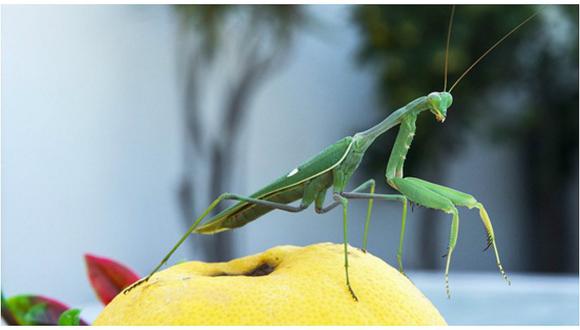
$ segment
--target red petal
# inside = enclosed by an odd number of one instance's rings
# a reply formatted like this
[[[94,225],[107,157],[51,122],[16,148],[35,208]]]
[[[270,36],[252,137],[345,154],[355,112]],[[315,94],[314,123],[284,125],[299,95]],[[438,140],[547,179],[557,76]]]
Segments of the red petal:
[[[127,267],[113,260],[88,254],[85,254],[85,262],[86,260],[88,274],[91,284],[100,300],[106,305],[119,293],[125,288],[140,279],[138,278],[140,277]]]

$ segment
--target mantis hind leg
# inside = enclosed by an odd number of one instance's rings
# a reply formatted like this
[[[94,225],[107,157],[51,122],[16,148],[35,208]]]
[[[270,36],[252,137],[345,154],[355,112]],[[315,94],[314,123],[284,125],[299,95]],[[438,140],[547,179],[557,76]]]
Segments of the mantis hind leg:
[[[144,278],[134,283],[122,292],[127,293],[137,286],[149,280],[153,274],[155,274],[169,259],[179,247],[194,231],[205,217],[220,203],[224,200],[233,200],[244,201],[253,204],[265,206],[289,212],[299,212],[307,208],[309,203],[303,201],[300,205],[295,206],[257,199],[236,194],[224,193],[211,203],[201,216],[195,220],[188,230],[173,247],[169,252],[154,269],[151,273]]]
[[[451,188],[429,182],[421,179],[409,177],[404,179],[420,185],[434,192],[447,198],[452,201],[454,205],[466,207],[470,209],[477,208],[481,219],[487,233],[487,237],[488,245],[486,249],[492,246],[495,254],[497,266],[504,280],[510,285],[511,283],[501,263],[498,250],[492,225],[488,214],[483,205],[470,195]]]

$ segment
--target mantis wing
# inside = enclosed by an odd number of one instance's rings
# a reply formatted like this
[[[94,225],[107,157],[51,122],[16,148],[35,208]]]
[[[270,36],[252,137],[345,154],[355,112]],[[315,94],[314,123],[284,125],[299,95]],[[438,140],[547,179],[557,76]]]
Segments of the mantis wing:
[[[287,204],[302,198],[305,184],[310,180],[321,175],[330,174],[331,170],[341,163],[348,153],[351,147],[353,141],[352,137],[348,136],[327,147],[323,151],[255,193],[250,196],[252,198]],[[271,211],[270,207],[257,205],[243,201],[235,204],[226,209],[199,227],[193,232],[204,234],[210,234],[243,226],[244,225]],[[330,185],[333,180],[328,180]]]

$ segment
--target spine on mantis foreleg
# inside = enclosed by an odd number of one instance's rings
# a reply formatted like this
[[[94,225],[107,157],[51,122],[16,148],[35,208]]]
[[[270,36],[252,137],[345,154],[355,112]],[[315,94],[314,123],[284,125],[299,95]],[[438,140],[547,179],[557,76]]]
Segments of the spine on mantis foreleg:
[[[488,239],[488,247],[491,246],[493,247],[496,258],[497,265],[504,280],[509,284],[510,286],[511,282],[504,270],[500,259],[499,254],[491,221],[487,212],[484,207],[481,203],[477,202],[473,207],[478,208],[480,217],[489,236]]]
[[[480,218],[481,218],[485,228],[491,240],[495,240],[495,237],[491,221],[487,212],[481,203],[476,203],[475,208],[476,206],[479,210]]]

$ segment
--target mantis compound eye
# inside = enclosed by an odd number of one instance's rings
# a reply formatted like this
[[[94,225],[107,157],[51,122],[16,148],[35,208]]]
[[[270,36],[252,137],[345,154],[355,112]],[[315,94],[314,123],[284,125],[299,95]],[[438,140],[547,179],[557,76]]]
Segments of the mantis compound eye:
[[[442,92],[441,94],[440,92],[440,97],[441,101],[440,102],[440,108],[442,109],[446,109],[450,107],[453,102],[453,98],[451,94],[447,92]]]
[[[429,103],[431,107],[435,109],[439,109],[442,99],[439,92],[431,92],[427,97]]]

